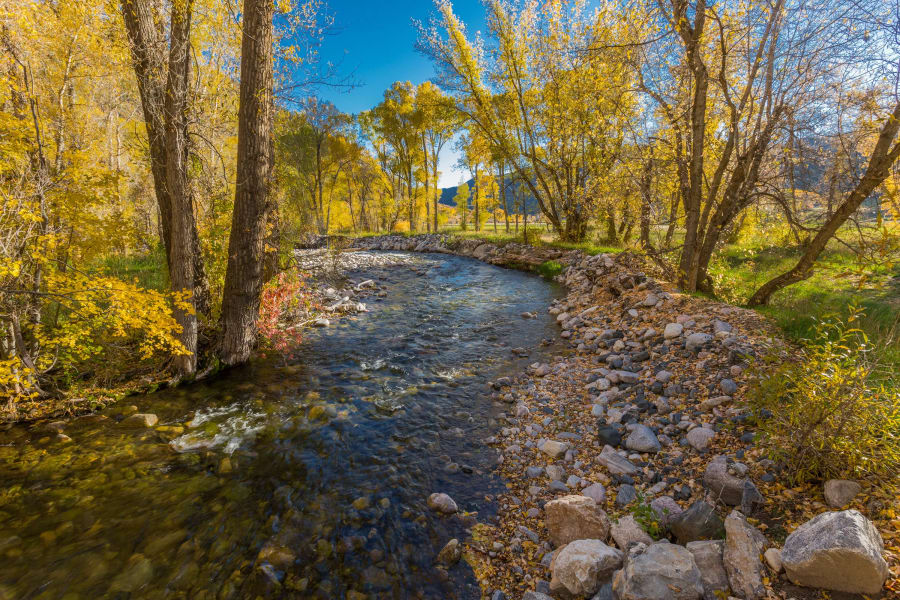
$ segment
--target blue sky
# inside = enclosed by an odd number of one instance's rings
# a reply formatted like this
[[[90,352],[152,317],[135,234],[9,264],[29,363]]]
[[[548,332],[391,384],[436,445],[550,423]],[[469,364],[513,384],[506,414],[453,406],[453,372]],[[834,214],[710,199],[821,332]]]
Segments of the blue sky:
[[[334,33],[326,37],[319,59],[338,64],[340,73],[344,75],[351,74],[360,85],[348,91],[325,88],[319,90],[319,95],[332,102],[343,112],[356,113],[370,108],[382,100],[384,91],[395,81],[408,81],[418,84],[434,76],[434,69],[429,59],[415,50],[416,32],[411,19],[418,19],[426,24],[434,9],[432,0],[329,0],[329,7],[335,18]],[[483,27],[483,8],[478,0],[455,0],[454,9],[471,33]],[[461,176],[467,179],[469,174],[457,172],[455,165],[457,158],[455,151],[449,143],[442,152],[439,167],[442,173],[440,182],[441,188],[458,184]]]

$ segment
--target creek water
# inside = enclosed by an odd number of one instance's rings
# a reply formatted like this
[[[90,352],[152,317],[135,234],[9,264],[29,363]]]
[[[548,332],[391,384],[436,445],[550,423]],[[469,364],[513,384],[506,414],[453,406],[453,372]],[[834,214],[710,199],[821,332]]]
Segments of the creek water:
[[[465,539],[467,525],[492,518],[492,497],[503,490],[503,481],[492,473],[498,456],[483,442],[499,426],[495,418],[505,408],[492,403],[487,383],[551,352],[540,341],[554,335],[554,324],[544,309],[560,290],[540,278],[454,256],[398,253],[356,253],[344,275],[350,283],[373,278],[388,294],[364,299],[371,311],[333,321],[332,327],[309,330],[295,357],[260,360],[207,382],[129,399],[101,413],[71,420],[64,429],[73,441],[62,443],[42,425],[9,427],[0,433],[0,599],[187,598],[480,598],[472,569],[462,562],[447,571],[435,568],[435,555],[450,538]],[[469,516],[442,517],[427,509],[426,498],[433,492],[447,492]],[[119,422],[131,405],[160,417],[156,427],[128,428]],[[512,348],[527,348],[528,357],[515,357]],[[520,318],[524,311],[536,311],[537,319]]]

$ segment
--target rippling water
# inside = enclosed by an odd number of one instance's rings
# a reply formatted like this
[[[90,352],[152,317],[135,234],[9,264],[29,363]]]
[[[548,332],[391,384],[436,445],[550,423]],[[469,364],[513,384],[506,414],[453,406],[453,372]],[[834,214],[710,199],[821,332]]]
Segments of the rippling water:
[[[64,430],[74,441],[63,445],[38,428],[14,427],[0,434],[0,600],[8,598],[308,598],[479,598],[472,571],[462,562],[445,574],[433,566],[436,554],[451,537],[463,538],[470,518],[436,516],[424,506],[430,492],[445,491],[481,521],[490,517],[493,507],[486,497],[501,492],[503,482],[490,472],[496,456],[481,441],[493,433],[492,418],[498,410],[488,398],[487,381],[520,367],[509,350],[520,346],[532,351],[523,363],[541,359],[541,340],[552,335],[554,325],[544,309],[558,291],[537,277],[454,256],[361,253],[354,256],[358,267],[345,275],[352,282],[373,278],[389,292],[385,298],[365,300],[370,311],[309,332],[299,354],[289,361],[269,360],[230,372],[214,381],[124,401],[159,417],[161,427],[135,430],[117,423],[122,407],[72,421]],[[520,319],[523,311],[537,311],[538,320]]]

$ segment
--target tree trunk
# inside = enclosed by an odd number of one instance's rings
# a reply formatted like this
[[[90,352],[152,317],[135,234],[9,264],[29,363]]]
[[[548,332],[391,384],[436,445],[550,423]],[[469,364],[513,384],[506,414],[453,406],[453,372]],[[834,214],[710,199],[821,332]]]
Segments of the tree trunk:
[[[651,207],[652,198],[651,193],[653,164],[652,151],[651,149],[651,157],[645,162],[640,184],[641,203],[640,214],[640,222],[639,226],[640,232],[640,245],[643,250],[648,251],[653,249],[650,239],[650,229]]]
[[[171,288],[176,294],[183,295],[192,308],[186,310],[175,306],[174,315],[182,329],[180,340],[189,354],[177,356],[175,362],[177,369],[182,376],[192,375],[196,371],[197,359],[197,319],[193,296],[194,264],[192,232],[194,231],[192,199],[187,174],[188,147],[187,132],[187,97],[190,67],[189,38],[191,15],[191,0],[173,3],[171,15],[169,65],[165,101],[166,180],[171,209],[170,240],[170,270]]]
[[[866,171],[846,200],[838,207],[809,244],[795,266],[788,271],[766,282],[750,298],[747,305],[754,306],[766,304],[774,293],[786,287],[809,277],[816,260],[837,231],[860,206],[865,199],[888,177],[891,168],[900,156],[900,143],[895,143],[900,125],[900,103],[898,103],[884,124],[869,161]]]
[[[224,364],[231,365],[246,362],[256,342],[258,312],[262,285],[263,247],[273,155],[273,21],[274,7],[273,0],[244,0],[238,135],[236,192],[229,246],[222,311],[223,328],[221,354]]]

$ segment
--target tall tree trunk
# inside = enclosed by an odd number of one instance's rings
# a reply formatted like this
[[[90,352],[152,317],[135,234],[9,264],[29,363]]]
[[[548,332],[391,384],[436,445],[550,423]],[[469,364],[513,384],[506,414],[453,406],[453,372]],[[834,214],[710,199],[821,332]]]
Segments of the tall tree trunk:
[[[650,238],[651,204],[652,200],[651,191],[653,166],[652,149],[650,159],[645,162],[640,183],[641,204],[640,211],[640,245],[643,250],[648,251],[653,250]]]
[[[166,180],[171,209],[170,240],[170,275],[172,292],[183,294],[192,307],[186,310],[175,306],[174,315],[182,329],[180,340],[189,354],[176,356],[175,364],[181,375],[191,375],[196,371],[197,357],[197,337],[198,331],[196,309],[193,305],[194,262],[192,236],[194,228],[192,199],[187,174],[188,147],[187,132],[187,97],[190,67],[189,38],[191,15],[191,0],[173,3],[171,15],[169,65],[165,96]]]
[[[224,364],[231,365],[246,362],[256,342],[258,311],[262,286],[263,246],[273,154],[273,21],[274,7],[273,0],[244,0],[238,133],[236,192],[229,246],[222,311],[223,327],[221,353]]]
[[[900,157],[900,142],[895,142],[900,128],[900,103],[898,103],[884,124],[872,153],[865,173],[843,203],[837,208],[805,249],[804,253],[792,269],[764,283],[750,298],[747,305],[754,306],[766,304],[775,292],[810,276],[815,262],[837,231],[872,193],[888,176],[891,168]]]
[[[480,217],[479,194],[479,178],[478,165],[476,164],[474,172],[474,217],[474,227],[475,231],[480,231]]]

